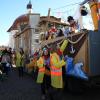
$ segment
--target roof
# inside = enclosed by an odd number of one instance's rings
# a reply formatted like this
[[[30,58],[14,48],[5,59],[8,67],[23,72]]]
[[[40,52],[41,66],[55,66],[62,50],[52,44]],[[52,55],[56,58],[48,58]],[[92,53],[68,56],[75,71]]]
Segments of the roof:
[[[60,25],[70,26],[67,24],[62,22],[50,20],[41,20],[40,23],[43,22],[48,22],[46,21],[53,23],[62,24]]]
[[[49,20],[47,16],[41,16],[40,19],[40,23],[44,22],[48,22],[46,21],[53,23],[62,24],[60,25],[70,26],[68,24],[61,22],[61,18],[53,17],[55,16],[50,16]]]
[[[24,14],[16,18],[14,22],[11,27],[6,31],[9,32],[12,30],[17,30],[17,24],[23,22],[28,22],[29,20],[28,14]],[[53,24],[53,22],[58,24],[65,25],[66,27],[67,24],[66,23],[62,23],[61,20],[61,18],[53,17],[55,16],[50,16],[50,18],[49,22],[52,22]],[[47,22],[48,20],[48,16],[41,16],[40,19],[40,23],[43,22]]]
[[[61,21],[61,18],[58,18],[54,16],[50,16],[50,19],[55,19],[53,20]],[[47,20],[48,18],[48,16],[41,16],[40,19],[44,19]]]
[[[29,20],[28,15],[26,14],[24,14],[15,19],[14,24],[13,22],[12,26],[6,31],[9,32],[12,30],[16,30],[17,28],[17,24],[23,22],[28,22]]]

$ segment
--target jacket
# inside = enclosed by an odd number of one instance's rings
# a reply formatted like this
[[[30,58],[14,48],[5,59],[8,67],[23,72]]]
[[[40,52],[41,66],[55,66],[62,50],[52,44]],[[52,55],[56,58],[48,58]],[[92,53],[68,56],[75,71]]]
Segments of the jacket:
[[[50,58],[51,72],[51,85],[55,88],[63,88],[63,84],[62,73],[62,66],[66,65],[65,64],[64,60],[60,60],[60,59],[57,53],[52,53],[51,55],[50,53]]]
[[[16,54],[16,66],[19,67],[23,67],[24,65],[24,55],[21,55],[18,51]]]
[[[37,60],[38,73],[37,79],[37,83],[43,83],[43,80],[45,72],[44,62],[44,58],[42,57],[40,57],[39,60]]]

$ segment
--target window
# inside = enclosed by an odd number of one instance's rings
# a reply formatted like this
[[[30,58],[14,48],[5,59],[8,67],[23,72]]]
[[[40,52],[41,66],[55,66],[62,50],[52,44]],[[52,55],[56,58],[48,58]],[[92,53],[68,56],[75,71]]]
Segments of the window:
[[[21,31],[23,31],[28,24],[22,24],[20,25]]]
[[[35,42],[38,43],[39,43],[39,39],[35,39]]]
[[[35,32],[39,32],[39,29],[35,29]]]

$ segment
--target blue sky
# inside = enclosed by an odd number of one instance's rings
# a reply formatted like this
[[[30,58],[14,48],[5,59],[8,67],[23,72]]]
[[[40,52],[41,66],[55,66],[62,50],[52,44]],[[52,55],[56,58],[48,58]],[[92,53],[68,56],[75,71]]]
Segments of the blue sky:
[[[26,13],[27,12],[26,7],[26,6],[29,1],[30,0],[1,0],[0,3],[0,14],[1,12],[0,17],[0,45],[7,45],[9,40],[9,34],[11,33],[7,33],[7,31],[17,17],[21,15]],[[54,10],[53,9],[65,6],[71,4],[77,3],[83,1],[84,0],[31,0],[33,7],[33,12],[38,13],[40,13],[42,15],[47,15],[48,9],[49,8],[51,8],[51,14],[56,16],[60,16],[65,18],[67,15],[68,14],[73,14],[73,13],[75,9],[76,6],[77,8],[77,4],[76,5],[72,5],[62,8]],[[63,12],[66,11],[68,12],[62,13],[59,12]]]

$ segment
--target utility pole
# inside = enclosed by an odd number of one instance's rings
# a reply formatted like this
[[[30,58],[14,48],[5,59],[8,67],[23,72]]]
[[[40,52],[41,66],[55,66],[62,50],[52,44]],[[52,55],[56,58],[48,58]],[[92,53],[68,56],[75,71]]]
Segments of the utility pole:
[[[79,18],[78,22],[79,20],[80,29],[83,29],[83,18],[81,14],[81,9],[83,8],[80,8],[79,11],[80,15]]]
[[[48,26],[50,18],[50,14],[51,8],[49,8],[48,11],[47,21],[46,26],[46,31],[48,31]]]

